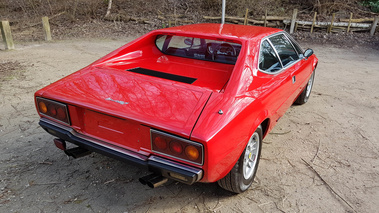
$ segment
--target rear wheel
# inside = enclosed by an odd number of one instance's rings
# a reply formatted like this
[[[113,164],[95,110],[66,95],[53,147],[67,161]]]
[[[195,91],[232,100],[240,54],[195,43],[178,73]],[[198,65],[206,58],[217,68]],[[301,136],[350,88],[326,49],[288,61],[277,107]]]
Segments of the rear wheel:
[[[239,159],[230,172],[223,178],[218,181],[219,186],[229,191],[236,193],[241,193],[247,190],[251,185],[254,179],[257,170],[260,157],[262,141],[262,128],[260,125],[255,131],[251,137],[245,149],[241,155]]]
[[[295,103],[296,104],[300,105],[305,104],[308,100],[310,96],[313,85],[315,73],[315,70],[314,70],[305,88],[296,100]]]

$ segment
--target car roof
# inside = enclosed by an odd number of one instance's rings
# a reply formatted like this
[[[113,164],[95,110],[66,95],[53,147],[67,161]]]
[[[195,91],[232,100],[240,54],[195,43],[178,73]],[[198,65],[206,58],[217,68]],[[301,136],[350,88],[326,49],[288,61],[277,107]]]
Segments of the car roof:
[[[179,34],[186,34],[204,36],[216,37],[220,37],[228,39],[246,40],[255,39],[261,39],[269,35],[280,32],[284,30],[273,28],[264,27],[256,26],[245,25],[227,24],[203,23],[201,24],[195,24],[179,26],[168,28],[156,30],[154,32],[170,33]]]

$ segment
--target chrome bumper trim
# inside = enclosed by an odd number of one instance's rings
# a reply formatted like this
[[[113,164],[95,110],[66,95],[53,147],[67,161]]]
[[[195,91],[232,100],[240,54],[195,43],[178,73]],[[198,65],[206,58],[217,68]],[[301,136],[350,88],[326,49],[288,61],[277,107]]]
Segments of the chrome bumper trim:
[[[136,163],[140,165],[148,167],[152,171],[172,179],[188,184],[192,184],[200,180],[203,176],[203,171],[202,169],[190,166],[164,158],[155,156],[154,155],[146,156],[117,146],[82,134],[77,132],[72,128],[45,118],[41,118],[39,124],[49,133],[65,141],[67,141],[77,145],[82,148],[112,157],[124,161]],[[185,180],[175,179],[171,174],[179,174],[187,178]]]
[[[94,143],[103,147],[117,152],[143,161],[147,161],[148,157],[133,152],[114,145],[108,143],[76,132],[73,128],[62,125],[45,118],[41,118],[41,121],[48,123],[64,130],[72,134],[72,135],[81,139],[84,140]]]
[[[159,157],[155,156],[150,156],[148,160],[167,165],[172,167],[175,168],[191,173],[196,174],[197,178],[196,178],[195,182],[199,181],[202,178],[203,174],[203,170],[185,165],[175,162]]]

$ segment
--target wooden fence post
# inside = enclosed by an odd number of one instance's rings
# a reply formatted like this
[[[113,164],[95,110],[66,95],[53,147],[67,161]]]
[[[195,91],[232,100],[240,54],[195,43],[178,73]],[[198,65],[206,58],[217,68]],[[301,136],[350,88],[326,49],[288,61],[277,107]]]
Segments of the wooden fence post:
[[[245,18],[244,21],[244,25],[248,25],[247,24],[248,20],[247,22],[248,16],[248,8],[246,8]]]
[[[46,17],[42,17],[42,21],[44,32],[46,42],[47,41],[51,41],[52,39],[50,28],[49,22],[49,18],[45,16]]]
[[[296,20],[298,10],[296,9],[294,9],[293,12],[291,23],[290,29],[290,33],[291,35],[294,31]]]
[[[370,34],[372,37],[375,33],[376,27],[379,21],[379,17],[376,17],[373,22],[370,33]]]
[[[311,31],[309,32],[313,33],[314,26],[316,21],[317,16],[317,12],[314,13],[313,23],[312,21]]]
[[[5,42],[5,49],[15,49],[13,40],[9,23],[9,21],[1,21],[0,27],[1,29],[1,33],[3,38],[4,44]]]
[[[332,17],[331,23],[328,30],[327,30],[330,34],[332,31],[335,18],[335,12],[334,14],[333,12]]]
[[[347,32],[351,31],[350,30],[352,20],[353,14],[352,12],[350,15],[348,26],[347,28]]]
[[[264,25],[264,27],[267,27],[267,17],[268,11],[266,8],[265,12]]]

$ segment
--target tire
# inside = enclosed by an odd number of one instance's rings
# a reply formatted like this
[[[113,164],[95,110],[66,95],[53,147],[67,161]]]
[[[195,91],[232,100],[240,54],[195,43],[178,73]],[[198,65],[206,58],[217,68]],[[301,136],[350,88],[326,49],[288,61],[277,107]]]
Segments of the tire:
[[[306,86],[297,99],[296,98],[295,104],[300,105],[301,105],[305,104],[308,100],[310,96],[312,88],[313,88],[314,79],[315,75],[315,69],[312,73],[310,78]]]
[[[262,142],[262,129],[261,124],[255,131],[249,140],[249,141],[239,159],[229,173],[223,178],[218,181],[218,185],[224,189],[236,193],[241,193],[247,190],[252,184],[257,171],[258,166],[261,152]]]

